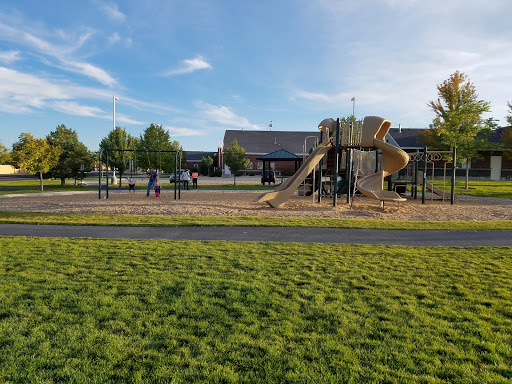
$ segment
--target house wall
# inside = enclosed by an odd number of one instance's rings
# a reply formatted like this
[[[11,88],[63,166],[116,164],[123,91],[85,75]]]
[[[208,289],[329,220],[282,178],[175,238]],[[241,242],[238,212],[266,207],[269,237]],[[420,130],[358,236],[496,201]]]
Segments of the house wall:
[[[260,154],[253,155],[249,155],[245,156],[251,161],[248,167],[245,171],[246,174],[256,174],[261,175],[262,171],[263,161],[256,159],[262,155]],[[291,161],[278,161],[272,162],[275,171],[280,171],[284,175],[293,175],[295,168],[295,162]],[[266,162],[266,167],[268,170],[268,162]]]
[[[13,167],[9,165],[0,165],[0,174],[11,174],[18,173],[16,169]]]

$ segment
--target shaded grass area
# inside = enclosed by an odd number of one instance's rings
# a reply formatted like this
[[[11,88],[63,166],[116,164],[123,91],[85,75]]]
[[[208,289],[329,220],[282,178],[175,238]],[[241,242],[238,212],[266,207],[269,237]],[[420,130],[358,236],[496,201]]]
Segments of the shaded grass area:
[[[465,180],[456,180],[455,185],[455,193],[462,196],[469,196],[512,200],[512,181],[481,181],[469,180],[468,189],[465,189]],[[446,191],[448,198],[451,191],[451,181],[448,177],[445,183],[437,178],[433,183],[431,179],[426,179],[431,183],[438,188]],[[418,187],[418,193],[421,193],[422,189],[421,184]],[[407,190],[409,194],[412,188],[409,184]]]
[[[142,383],[159,382],[266,383],[270,382],[363,383],[509,383],[512,379],[512,248],[463,248],[331,245],[227,242],[147,241],[126,240],[108,243],[103,240],[18,238],[0,237],[0,363],[0,381],[16,383],[43,382],[127,382]]]
[[[81,214],[0,211],[0,223],[24,224],[59,225],[128,226],[167,226],[171,227],[220,226],[254,226],[277,227],[302,227],[335,228],[389,229],[418,230],[512,230],[512,220],[502,221],[448,221],[408,221],[361,219],[315,218],[291,218],[247,216],[168,216],[153,215]]]
[[[40,188],[39,180],[21,180],[19,181],[8,181],[0,182],[0,195],[11,194],[34,193],[41,193]],[[74,180],[67,180],[65,186],[61,186],[60,180],[48,179],[44,181],[44,192],[86,191],[91,191],[98,190],[97,180],[88,180],[88,185],[82,184],[74,185]],[[212,185],[198,185],[199,190],[229,190],[233,191],[240,190],[273,190],[276,186],[263,186],[260,184],[238,184],[234,186],[232,180],[226,180],[226,184]],[[122,186],[109,184],[109,189],[115,191],[120,189],[124,190],[128,190],[128,184],[123,177]],[[170,183],[165,179],[161,183],[163,191],[174,191],[174,183]],[[136,186],[136,190],[147,190],[147,182],[137,180]],[[260,179],[255,179],[256,182]],[[189,185],[190,189],[192,184]]]
[[[41,193],[39,180],[21,180],[17,181],[4,181],[0,182],[0,195],[11,194],[34,193]],[[48,179],[43,181],[44,187],[44,192],[55,192],[78,191],[85,191],[97,189],[97,185],[93,186],[81,185],[79,180],[77,185],[74,185],[74,180],[68,180],[66,186],[61,186],[60,180],[54,180]]]

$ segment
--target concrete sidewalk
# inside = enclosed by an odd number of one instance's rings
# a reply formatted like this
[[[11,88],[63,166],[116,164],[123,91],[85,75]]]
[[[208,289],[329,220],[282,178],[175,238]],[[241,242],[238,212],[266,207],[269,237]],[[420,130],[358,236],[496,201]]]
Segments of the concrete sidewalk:
[[[146,239],[169,240],[215,240],[238,241],[273,242],[327,243],[420,246],[512,246],[512,231],[428,231],[406,230],[380,230],[358,229],[274,227],[132,227],[110,226],[74,226],[52,225],[0,224],[0,236],[68,237],[80,237],[110,239]]]

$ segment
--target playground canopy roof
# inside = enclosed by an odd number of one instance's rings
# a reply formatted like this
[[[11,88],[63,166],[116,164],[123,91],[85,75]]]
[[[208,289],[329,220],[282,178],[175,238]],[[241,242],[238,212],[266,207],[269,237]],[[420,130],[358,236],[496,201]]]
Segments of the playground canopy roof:
[[[279,149],[279,150],[272,152],[262,156],[258,157],[257,160],[276,161],[302,161],[302,157],[296,155],[284,149]]]

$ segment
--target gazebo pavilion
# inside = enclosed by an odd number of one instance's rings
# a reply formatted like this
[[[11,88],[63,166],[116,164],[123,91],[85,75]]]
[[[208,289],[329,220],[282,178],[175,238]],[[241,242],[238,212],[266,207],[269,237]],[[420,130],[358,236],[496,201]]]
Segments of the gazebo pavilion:
[[[266,154],[255,159],[263,161],[263,178],[265,178],[266,167],[266,163],[268,163],[268,168],[270,171],[270,163],[273,162],[285,161],[288,162],[294,162],[294,168],[296,172],[300,166],[303,160],[302,157],[299,156],[284,149],[279,149],[279,150]]]

